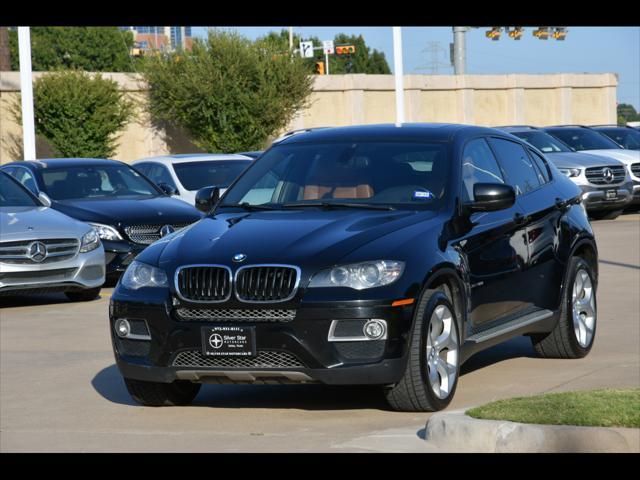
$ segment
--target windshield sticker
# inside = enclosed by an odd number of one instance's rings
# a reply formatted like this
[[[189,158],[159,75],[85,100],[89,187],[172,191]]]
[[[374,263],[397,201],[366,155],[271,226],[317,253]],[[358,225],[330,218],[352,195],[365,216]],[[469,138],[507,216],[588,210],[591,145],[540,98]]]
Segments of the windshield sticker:
[[[413,200],[431,200],[435,198],[431,191],[428,190],[424,191],[419,191],[417,190],[413,192]]]

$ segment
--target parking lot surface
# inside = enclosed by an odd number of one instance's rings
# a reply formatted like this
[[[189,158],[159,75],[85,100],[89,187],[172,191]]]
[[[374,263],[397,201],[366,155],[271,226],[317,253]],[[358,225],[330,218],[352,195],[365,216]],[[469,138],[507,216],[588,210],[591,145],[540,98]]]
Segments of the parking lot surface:
[[[70,303],[61,295],[0,300],[0,452],[70,452],[226,452],[253,451],[257,452],[430,451],[421,437],[429,414],[391,412],[376,387],[327,387],[319,385],[267,386],[235,385],[205,385],[192,406],[168,408],[140,407],[131,400],[114,362],[108,330],[108,301],[113,289],[104,289],[99,300],[86,303]],[[598,323],[595,344],[589,356],[580,360],[545,360],[536,357],[528,338],[520,337],[476,355],[463,366],[457,393],[449,409],[460,409],[508,397],[556,391],[610,387],[640,387],[640,214],[629,214],[612,221],[594,222],[600,257],[600,283],[598,293]]]

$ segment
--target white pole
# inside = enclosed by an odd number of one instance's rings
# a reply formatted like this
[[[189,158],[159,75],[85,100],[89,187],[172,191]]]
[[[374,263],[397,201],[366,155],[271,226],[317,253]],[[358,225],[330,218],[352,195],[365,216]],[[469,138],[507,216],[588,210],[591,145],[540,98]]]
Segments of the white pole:
[[[23,134],[23,152],[24,160],[36,160],[34,117],[33,106],[32,69],[31,57],[30,32],[30,27],[18,27],[19,55],[21,95],[22,118]]]
[[[290,26],[289,29],[289,48],[291,52],[293,49],[293,27]]]
[[[325,74],[329,75],[329,54],[325,52],[325,56],[326,70]]]
[[[393,27],[394,62],[395,91],[396,95],[396,124],[400,124],[404,122],[404,100],[403,77],[402,41],[402,34],[401,27]]]

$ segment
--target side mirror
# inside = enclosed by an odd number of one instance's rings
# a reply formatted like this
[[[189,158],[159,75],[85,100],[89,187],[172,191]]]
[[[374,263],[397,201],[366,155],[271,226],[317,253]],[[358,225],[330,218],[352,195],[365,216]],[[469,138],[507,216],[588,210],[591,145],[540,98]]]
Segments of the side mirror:
[[[484,212],[495,211],[510,208],[515,202],[515,191],[512,186],[498,183],[476,183],[474,186],[474,201],[465,204],[469,212]]]
[[[158,186],[166,195],[170,196],[179,194],[179,192],[177,189],[166,183],[159,183]]]
[[[38,195],[38,198],[45,207],[51,207],[52,203],[52,202],[49,196],[45,193],[41,191]]]
[[[219,187],[215,186],[208,186],[210,187],[205,187],[197,191],[195,201],[195,207],[199,210],[205,213],[209,213],[217,203],[220,197],[220,191]]]

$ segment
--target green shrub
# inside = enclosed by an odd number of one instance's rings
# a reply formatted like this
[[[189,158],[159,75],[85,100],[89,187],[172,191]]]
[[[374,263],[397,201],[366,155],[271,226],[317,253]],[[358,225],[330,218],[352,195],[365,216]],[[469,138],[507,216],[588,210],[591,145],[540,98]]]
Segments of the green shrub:
[[[134,116],[134,103],[126,98],[115,81],[103,78],[100,74],[92,75],[78,71],[61,71],[41,76],[34,83],[34,116],[36,132],[47,140],[58,154],[63,157],[85,157],[108,158],[113,156],[117,147],[117,135]],[[14,110],[19,122],[20,118],[18,104]]]
[[[300,58],[287,56],[267,42],[253,42],[235,33],[211,30],[206,41],[195,40],[191,51],[180,51],[162,56],[147,58],[143,70],[150,89],[149,108],[152,118],[169,122],[185,131],[197,146],[208,152],[231,152],[262,148],[269,137],[282,130],[298,110],[304,107],[312,86],[312,79],[304,62]]]

